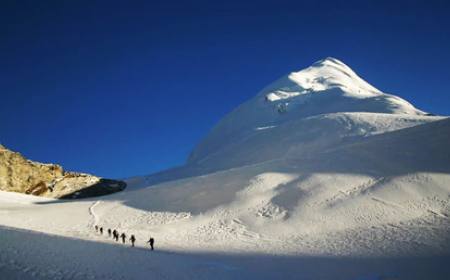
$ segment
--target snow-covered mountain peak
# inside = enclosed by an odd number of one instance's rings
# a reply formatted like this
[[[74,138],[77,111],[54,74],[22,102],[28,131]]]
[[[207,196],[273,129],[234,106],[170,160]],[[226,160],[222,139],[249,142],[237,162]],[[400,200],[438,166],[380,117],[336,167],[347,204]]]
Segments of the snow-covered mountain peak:
[[[337,59],[333,57],[327,57],[325,58],[317,61],[312,65],[322,65],[329,64],[342,65],[346,66],[343,62],[338,59]]]
[[[363,135],[367,130],[378,133],[403,127],[397,124],[396,118],[401,118],[400,123],[405,123],[407,119],[426,115],[426,113],[416,108],[406,100],[393,95],[384,93],[371,85],[358,76],[351,68],[339,60],[329,57],[314,63],[310,66],[302,70],[288,74],[268,85],[253,98],[242,104],[226,116],[216,125],[205,139],[195,148],[188,161],[197,163],[211,161],[221,157],[227,159],[226,167],[237,166],[245,162],[229,162],[230,154],[242,154],[244,150],[248,151],[255,143],[244,145],[251,137],[255,137],[261,150],[269,150],[274,140],[271,133],[266,132],[268,127],[273,134],[282,132],[287,135],[279,135],[276,141],[286,142],[286,139],[294,139],[293,135],[310,139],[332,132],[335,137],[339,138],[354,133],[346,130],[352,126],[360,126],[357,134]],[[366,115],[368,113],[398,115],[384,118],[387,125],[376,126],[370,123],[377,117]],[[274,155],[268,155],[257,160],[246,160],[245,164],[269,159]],[[348,114],[344,117],[327,117],[328,115]],[[289,150],[289,145],[284,145],[283,151]],[[360,122],[360,116],[367,120]],[[295,140],[291,145],[297,145]],[[242,146],[238,152],[237,146]]]
[[[318,67],[332,67],[344,69],[349,70],[353,72],[350,67],[345,64],[345,63],[338,59],[333,57],[326,57],[326,58],[319,60],[312,64],[311,66]]]
[[[292,72],[271,84],[262,91],[262,93],[268,101],[275,101],[292,98],[301,95],[313,93],[323,93],[327,90],[338,88],[346,95],[356,98],[363,98],[372,97],[381,94],[380,91],[366,82],[361,78],[349,67],[338,59],[328,57],[312,64],[311,66],[299,71]]]
[[[334,68],[340,71],[345,72],[351,73],[355,74],[351,68],[344,63],[338,59],[331,57],[327,57],[327,58],[317,61],[311,65],[311,67],[320,68]]]

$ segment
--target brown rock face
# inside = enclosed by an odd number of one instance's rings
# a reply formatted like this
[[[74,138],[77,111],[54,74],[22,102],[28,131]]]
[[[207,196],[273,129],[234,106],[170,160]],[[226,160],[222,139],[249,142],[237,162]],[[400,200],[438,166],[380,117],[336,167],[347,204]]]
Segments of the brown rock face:
[[[82,173],[69,172],[65,171],[60,165],[54,164],[45,164],[32,161],[25,158],[19,153],[11,151],[0,145],[0,190],[5,191],[10,191],[48,197],[59,198],[78,198],[103,195],[123,190],[126,186],[125,182],[120,181],[104,179],[91,175]]]

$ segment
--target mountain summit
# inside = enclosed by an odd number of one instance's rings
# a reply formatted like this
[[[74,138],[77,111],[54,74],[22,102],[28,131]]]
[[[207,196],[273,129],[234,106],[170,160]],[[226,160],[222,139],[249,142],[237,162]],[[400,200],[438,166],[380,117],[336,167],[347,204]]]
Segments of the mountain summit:
[[[291,73],[280,78],[263,89],[253,98],[242,104],[223,118],[194,150],[189,158],[188,163],[201,164],[207,162],[209,167],[221,157],[226,155],[227,161],[231,161],[229,156],[239,152],[240,161],[221,165],[227,168],[236,165],[253,163],[269,159],[274,156],[280,157],[280,152],[266,157],[260,154],[247,157],[248,160],[242,161],[241,153],[247,154],[249,146],[257,147],[261,150],[274,150],[266,145],[270,142],[274,146],[287,141],[297,146],[305,140],[319,137],[317,131],[329,136],[333,131],[342,137],[346,135],[344,131],[336,132],[346,127],[341,125],[335,125],[337,116],[331,117],[330,114],[339,114],[341,118],[346,118],[347,126],[354,127],[351,135],[382,132],[388,130],[406,127],[409,121],[402,121],[403,126],[393,119],[413,119],[417,122],[417,117],[428,115],[400,97],[382,92],[362,79],[349,67],[338,59],[329,57],[314,63],[310,66],[300,71]],[[357,129],[354,118],[348,121],[348,115],[356,113],[377,114],[376,119],[384,118],[378,123],[383,127],[376,127],[372,120],[365,122],[361,116],[357,119],[366,123]],[[280,150],[284,152],[293,147],[286,146]],[[264,142],[260,137],[272,138]],[[386,121],[395,125],[383,125]],[[272,129],[272,133],[268,134],[267,129]]]
[[[380,91],[369,84],[362,79],[350,68],[342,62],[334,58],[328,57],[328,58],[318,61],[311,66],[303,70],[297,72],[293,72],[273,83],[264,89],[262,94],[266,96],[269,101],[276,101],[285,99],[289,99],[296,96],[314,93],[319,93],[336,88],[341,89],[347,96],[351,96],[357,98],[373,97],[382,94]]]

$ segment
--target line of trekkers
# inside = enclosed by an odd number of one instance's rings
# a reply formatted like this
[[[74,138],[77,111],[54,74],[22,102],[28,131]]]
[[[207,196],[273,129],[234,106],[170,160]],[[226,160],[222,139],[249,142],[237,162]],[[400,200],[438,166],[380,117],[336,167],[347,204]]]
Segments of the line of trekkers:
[[[119,235],[119,233],[116,229],[112,230],[109,227],[107,231],[109,237],[111,238],[111,235],[116,242],[120,241],[119,240],[119,236],[122,240],[122,243],[125,244],[126,240],[126,235],[127,234],[123,233]],[[151,250],[154,250],[154,239],[153,237],[149,237],[151,238],[145,243],[149,243]],[[103,227],[99,227],[98,225],[95,225],[95,229],[97,233],[99,232],[102,236],[104,231]],[[136,239],[134,235],[131,235],[129,239],[131,243],[131,245],[133,248],[136,241]]]

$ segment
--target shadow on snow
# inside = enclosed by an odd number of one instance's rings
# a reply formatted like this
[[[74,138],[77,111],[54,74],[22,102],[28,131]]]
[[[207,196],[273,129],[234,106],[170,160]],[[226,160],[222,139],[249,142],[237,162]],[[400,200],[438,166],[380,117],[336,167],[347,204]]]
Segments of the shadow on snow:
[[[159,279],[300,279],[352,279],[356,280],[419,279],[447,279],[450,272],[450,256],[418,257],[380,257],[366,258],[295,256],[278,256],[259,254],[228,254],[217,252],[184,252],[152,251],[142,248],[131,248],[127,246],[44,234],[26,230],[0,227],[2,241],[0,245],[0,275],[6,279]]]

